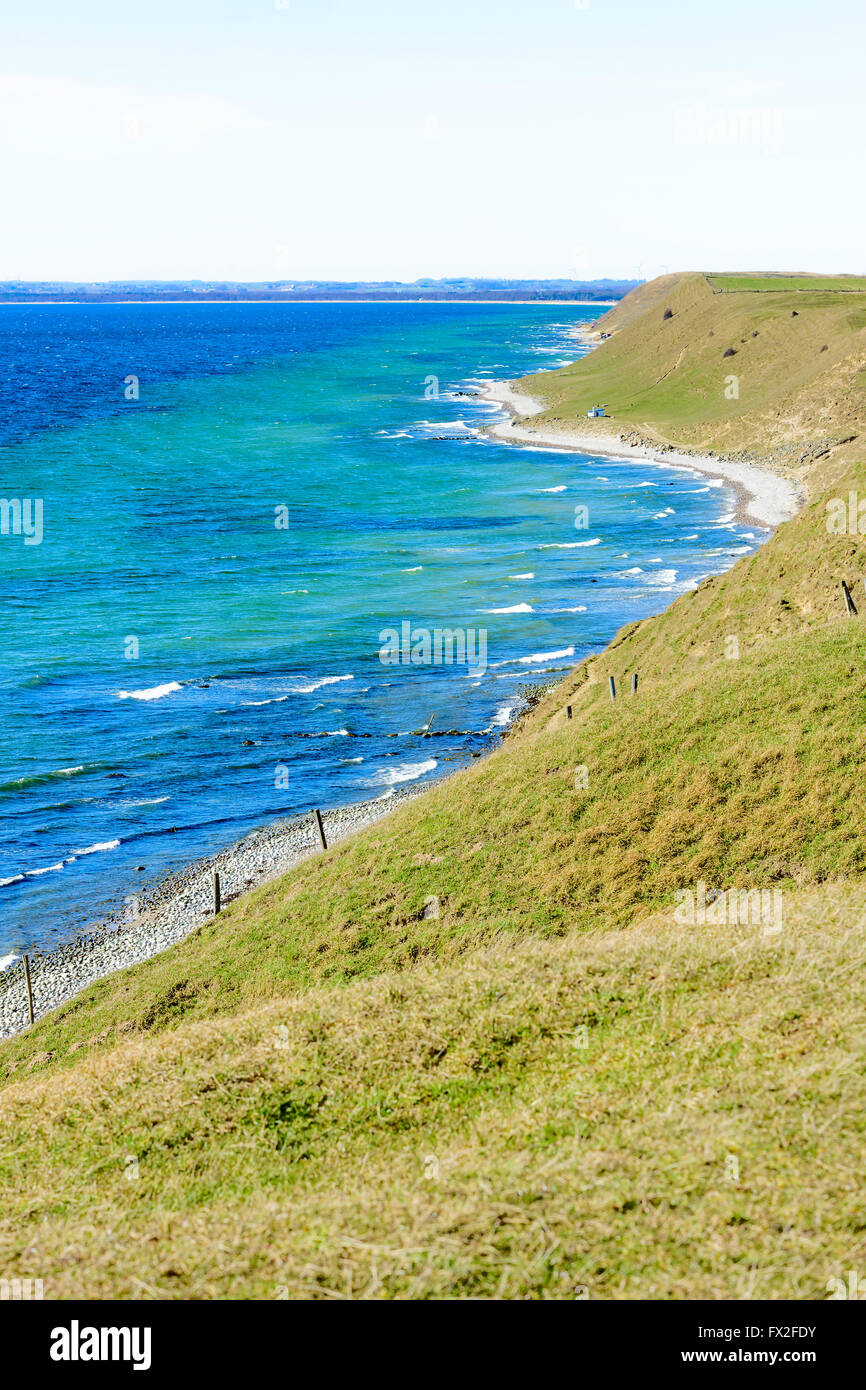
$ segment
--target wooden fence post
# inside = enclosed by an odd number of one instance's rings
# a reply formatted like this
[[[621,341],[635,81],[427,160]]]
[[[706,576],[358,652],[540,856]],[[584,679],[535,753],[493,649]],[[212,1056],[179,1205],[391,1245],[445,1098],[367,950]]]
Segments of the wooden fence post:
[[[613,702],[616,698],[616,691],[615,680],[613,676],[609,676],[609,685],[610,697]]]
[[[32,988],[29,959],[28,955],[25,953],[23,957],[25,980],[28,1000],[29,1022],[31,1026],[34,1022],[34,1014]]]
[[[632,695],[636,694],[638,686],[638,675],[635,671],[632,675]]]
[[[848,585],[843,579],[841,585],[847,612],[851,615],[857,615],[857,610],[852,597]]]
[[[566,709],[566,716],[568,720],[572,720],[572,706],[568,705]]]
[[[314,815],[322,849],[325,850],[328,848],[321,814],[319,810],[315,808]]]
[[[218,915],[221,910],[221,892],[220,875],[218,871],[214,870],[213,875],[213,899],[214,915]]]

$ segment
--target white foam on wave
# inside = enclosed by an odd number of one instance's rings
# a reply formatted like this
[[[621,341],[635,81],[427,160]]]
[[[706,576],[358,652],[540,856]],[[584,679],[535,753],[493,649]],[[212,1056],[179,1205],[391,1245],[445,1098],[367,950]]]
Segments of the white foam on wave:
[[[504,614],[531,613],[535,610],[527,603],[521,604],[481,611],[488,614]]]
[[[352,674],[325,677],[313,681],[308,685],[292,687],[292,693],[311,693],[324,686],[355,679]]]
[[[674,508],[669,507],[653,515],[653,519],[663,519],[670,515],[674,514]]]
[[[76,765],[76,766],[54,770],[50,770],[44,773],[27,774],[15,779],[7,785],[12,786],[30,782],[36,777],[55,777],[75,775],[85,770],[85,765]]]
[[[566,490],[566,485],[559,485],[551,488],[541,489],[541,493],[558,493],[562,492]]]
[[[371,787],[378,786],[393,787],[404,782],[414,780],[435,769],[438,764],[437,759],[431,758],[417,763],[402,763],[390,768],[381,769],[371,775],[366,781],[364,785]]]
[[[601,538],[594,538],[589,540],[579,542],[563,543],[545,543],[540,545],[538,549],[557,548],[582,548],[595,546],[602,543]]]
[[[535,576],[533,572],[526,572],[528,573],[515,574],[507,576],[509,580],[529,580],[534,579]]]
[[[520,664],[529,665],[545,661],[573,656],[575,652],[575,646],[571,645],[565,648],[549,652],[531,654],[523,657],[505,660],[491,664],[493,669],[512,664]]]
[[[402,569],[401,572],[408,573],[419,572],[423,570],[423,566],[418,566],[407,568]]]
[[[509,723],[514,712],[518,707],[517,702],[502,704],[492,718],[487,730],[490,731],[498,727],[504,727]]]
[[[14,953],[12,953],[4,956],[0,957],[0,971],[4,970],[17,959],[20,957]],[[0,887],[5,882],[9,880],[0,880]]]
[[[557,608],[552,610],[553,612],[562,613],[566,613],[587,612],[587,605],[576,605],[578,606],[571,607]]]
[[[461,419],[453,421],[447,421],[435,422],[424,420],[416,422],[422,427],[439,431],[446,430],[454,430],[461,429],[473,434],[479,433],[478,429],[468,425]]]
[[[172,681],[150,688],[134,691],[117,691],[117,697],[121,699],[133,699],[141,701],[148,701],[160,699],[183,688],[180,682]]]
[[[6,878],[0,879],[0,888],[24,881],[24,875],[20,873]]]
[[[111,850],[118,848],[121,842],[119,838],[104,842],[97,842],[87,847],[74,851],[73,858],[85,856],[94,853]],[[72,862],[71,859],[66,862]]]
[[[30,870],[24,872],[24,877],[33,877],[42,875],[48,873],[62,870],[64,866],[64,860],[52,865]]]
[[[277,702],[283,702],[288,698],[286,694],[278,697],[272,697],[262,700],[242,701],[241,704],[245,707],[262,706]]]
[[[533,664],[537,662],[546,661],[573,656],[575,653],[574,645],[568,647],[549,652],[532,654],[518,659],[521,664]]]

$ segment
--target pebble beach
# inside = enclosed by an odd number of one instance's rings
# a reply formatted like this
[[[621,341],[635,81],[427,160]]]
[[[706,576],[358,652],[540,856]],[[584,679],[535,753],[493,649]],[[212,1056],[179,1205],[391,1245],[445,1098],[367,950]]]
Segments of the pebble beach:
[[[222,907],[253,888],[284,874],[299,863],[322,850],[314,817],[309,815],[273,822],[212,857],[193,863],[155,885],[129,909],[50,951],[32,953],[29,958],[35,1020],[61,1005],[101,977],[143,961],[178,942],[214,915],[213,874],[219,872]],[[347,805],[322,813],[327,845],[335,844],[385,816],[432,785],[428,783],[396,790],[387,797]],[[18,1033],[30,1024],[23,957],[17,959],[0,974],[0,1039]]]

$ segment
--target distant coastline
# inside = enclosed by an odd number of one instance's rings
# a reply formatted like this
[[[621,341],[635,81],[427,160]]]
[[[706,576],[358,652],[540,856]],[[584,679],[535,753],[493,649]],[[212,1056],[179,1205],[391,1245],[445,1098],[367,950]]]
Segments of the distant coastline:
[[[441,304],[460,305],[484,303],[498,305],[525,303],[554,304],[564,307],[613,307],[619,300],[578,300],[545,298],[508,299],[479,297],[466,299],[447,296],[436,298],[411,298],[407,296],[383,297],[372,299],[357,297],[349,299],[324,298],[212,299],[200,296],[177,299],[111,299],[107,298],[49,299],[36,299],[0,300],[0,307],[27,307],[42,306],[61,307],[103,304],[117,304],[141,306],[165,306],[183,304],[206,304],[211,306],[233,304],[263,305],[268,304],[369,304],[388,303],[411,304]]]
[[[415,303],[521,303],[542,302],[608,306],[616,303],[641,282],[636,280],[500,279],[475,279],[467,277],[444,280],[420,279],[416,282],[332,281],[292,281],[279,279],[257,282],[182,280],[120,280],[100,282],[79,282],[66,280],[0,281],[0,304],[143,303]]]

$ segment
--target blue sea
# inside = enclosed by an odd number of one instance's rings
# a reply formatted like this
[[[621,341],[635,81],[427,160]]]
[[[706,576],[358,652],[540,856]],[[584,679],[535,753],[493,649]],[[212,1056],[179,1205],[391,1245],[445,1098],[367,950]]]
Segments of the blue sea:
[[[228,845],[251,829],[277,817],[377,797],[454,770],[491,745],[520,703],[520,686],[549,679],[605,645],[623,623],[658,611],[706,575],[726,568],[763,538],[733,521],[731,493],[702,476],[657,465],[502,445],[479,433],[500,411],[475,396],[481,382],[556,367],[579,356],[574,329],[598,315],[598,308],[558,304],[413,304],[3,306],[0,311],[0,496],[30,502],[30,537],[16,533],[14,508],[0,541],[3,629],[0,717],[0,956],[61,942],[173,868]],[[476,664],[428,663],[426,632],[470,632]],[[411,643],[395,663],[380,659],[389,629],[402,635],[408,622]],[[426,741],[416,731],[430,722],[460,733]]]

